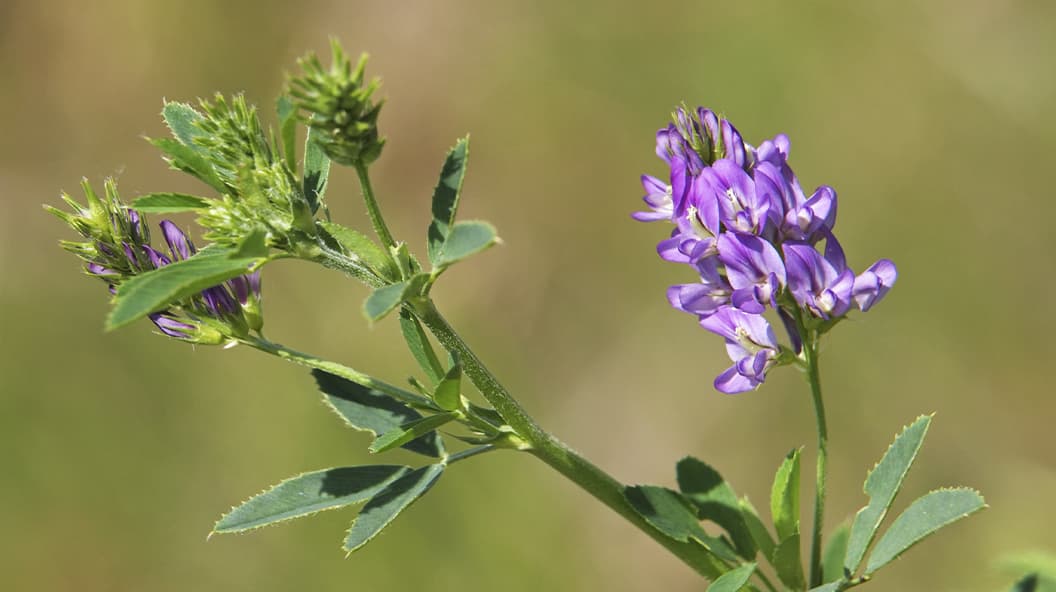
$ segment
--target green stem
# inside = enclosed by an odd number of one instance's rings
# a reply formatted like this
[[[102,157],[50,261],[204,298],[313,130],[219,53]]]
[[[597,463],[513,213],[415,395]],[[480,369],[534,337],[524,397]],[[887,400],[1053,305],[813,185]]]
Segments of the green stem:
[[[803,342],[803,353],[808,382],[810,386],[817,425],[818,443],[814,516],[810,565],[810,587],[822,585],[823,574],[821,562],[823,521],[826,489],[827,451],[828,439],[827,426],[821,388],[819,369],[818,337],[816,332],[806,330],[801,314],[797,312],[796,319]]]
[[[390,253],[396,244],[385,222],[375,197],[369,177],[366,165],[360,161],[356,161],[355,167],[360,183],[364,199],[374,230],[383,244]]]
[[[579,455],[545,431],[532,419],[441,315],[430,300],[415,306],[415,313],[444,347],[459,354],[466,373],[491,405],[530,447],[529,452],[573,482],[654,539],[701,575],[713,579],[729,568],[702,546],[692,541],[682,542],[667,536],[654,527],[630,505],[624,495],[624,486],[608,474]]]
[[[376,379],[344,365],[316,357],[261,338],[250,337],[242,340],[242,343],[259,350],[289,361],[311,368],[321,370],[365,387],[382,392],[414,407],[440,411],[430,399]]]

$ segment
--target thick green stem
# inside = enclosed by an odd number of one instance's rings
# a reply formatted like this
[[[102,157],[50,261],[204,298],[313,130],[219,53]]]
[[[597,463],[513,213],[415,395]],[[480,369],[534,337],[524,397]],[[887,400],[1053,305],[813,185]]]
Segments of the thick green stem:
[[[818,353],[818,339],[816,333],[800,330],[804,343],[803,350],[808,382],[810,386],[817,425],[818,445],[816,473],[816,491],[810,565],[810,587],[821,586],[823,576],[821,563],[823,522],[826,488],[826,474],[828,434],[820,381]],[[804,325],[800,322],[801,329]]]
[[[623,485],[546,432],[532,419],[440,314],[430,300],[415,308],[415,313],[446,349],[459,353],[466,373],[491,405],[530,447],[530,452],[640,529],[700,574],[713,579],[729,568],[696,542],[680,542],[665,535],[650,524],[633,508],[625,497]]]
[[[361,162],[356,162],[355,167],[360,183],[365,203],[374,229],[380,240],[387,250],[394,248],[396,244],[385,222],[375,197],[368,173],[366,165]]]

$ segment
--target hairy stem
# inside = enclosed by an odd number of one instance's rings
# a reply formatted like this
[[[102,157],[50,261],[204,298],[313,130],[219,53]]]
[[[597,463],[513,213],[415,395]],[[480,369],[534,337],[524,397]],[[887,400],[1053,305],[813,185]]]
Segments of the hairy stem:
[[[391,250],[396,244],[385,222],[376,199],[369,177],[366,165],[357,161],[355,167],[360,183],[364,199],[373,227],[381,242],[391,254]]]
[[[416,307],[414,312],[436,337],[444,347],[459,354],[466,373],[491,405],[530,447],[529,452],[589,493],[647,534],[704,577],[713,579],[728,569],[726,565],[700,545],[692,541],[681,542],[667,536],[648,523],[630,504],[624,496],[624,486],[615,479],[546,432],[533,420],[448,323],[429,300]]]

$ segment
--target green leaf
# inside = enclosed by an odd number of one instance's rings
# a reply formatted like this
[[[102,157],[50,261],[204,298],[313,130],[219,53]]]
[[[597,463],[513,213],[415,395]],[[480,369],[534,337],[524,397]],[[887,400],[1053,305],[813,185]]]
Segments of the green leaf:
[[[793,590],[804,590],[806,586],[802,565],[800,543],[800,535],[796,533],[782,540],[775,549],[772,558],[772,562],[779,579],[788,587]]]
[[[679,541],[686,542],[692,539],[701,543],[705,549],[722,559],[737,562],[736,554],[726,543],[719,539],[708,535],[700,525],[692,503],[679,493],[663,487],[643,485],[625,487],[625,496],[631,506],[651,524],[667,536]]]
[[[321,227],[335,239],[342,248],[350,255],[359,259],[383,278],[390,280],[394,280],[400,277],[399,271],[394,267],[392,260],[379,245],[365,235],[355,230],[339,224],[326,221],[316,221]]]
[[[335,468],[306,473],[287,479],[244,502],[222,517],[213,528],[213,533],[229,533],[240,532],[368,500],[410,470],[409,467],[389,465]]]
[[[799,506],[800,474],[799,449],[793,449],[786,457],[776,474],[771,493],[771,513],[778,540],[784,541],[794,535],[799,534]]]
[[[810,589],[810,592],[839,592],[842,581],[837,581],[835,582],[831,582],[827,584]]]
[[[913,463],[921,446],[931,421],[930,416],[921,416],[898,435],[878,463],[869,474],[864,485],[864,491],[869,497],[869,503],[856,514],[850,532],[844,567],[853,574],[857,571],[865,554],[888,510],[899,490],[905,477]]]
[[[727,531],[740,557],[750,560],[757,554],[757,547],[746,524],[739,501],[733,489],[714,468],[693,457],[685,457],[676,465],[677,479],[680,491],[696,506],[699,517],[713,522]]]
[[[331,164],[330,158],[326,154],[317,139],[321,132],[315,128],[309,127],[305,147],[305,156],[303,180],[303,192],[311,207],[313,214],[317,211],[325,196]]]
[[[296,174],[297,168],[297,159],[295,145],[296,136],[297,112],[296,107],[287,95],[281,95],[276,102],[276,111],[279,122],[280,136],[284,155],[287,166],[292,173]]]
[[[986,504],[983,498],[977,491],[966,488],[956,488],[933,491],[913,502],[894,522],[877,543],[870,556],[865,573],[868,576],[900,555],[924,538],[945,526],[984,508]]]
[[[372,453],[381,453],[403,445],[413,440],[433,432],[438,428],[457,418],[459,414],[452,412],[448,412],[421,418],[386,432],[375,439],[367,450]]]
[[[227,193],[228,189],[224,183],[219,177],[212,165],[196,148],[185,145],[174,139],[165,138],[147,139],[150,143],[159,148],[165,155],[172,168],[192,175],[222,194]]]
[[[756,510],[746,496],[739,501],[739,503],[746,526],[756,546],[766,558],[772,557],[776,544]]]
[[[446,240],[439,251],[434,262],[435,268],[443,268],[474,254],[482,251],[495,244],[499,240],[495,229],[490,223],[479,221],[470,221],[455,223],[451,228]]]
[[[269,252],[266,242],[267,232],[260,228],[255,228],[239,242],[234,251],[227,256],[232,259],[249,258],[263,258],[268,256]]]
[[[849,536],[849,524],[845,522],[838,527],[831,535],[822,556],[822,577],[823,581],[830,581],[837,580],[844,577],[843,564]]]
[[[254,258],[229,258],[230,252],[218,249],[208,253],[202,252],[190,258],[134,277],[119,286],[115,304],[107,320],[106,330],[114,330],[194,295],[206,289],[248,272],[249,267],[260,259]]]
[[[724,574],[712,582],[708,587],[706,592],[737,592],[743,589],[754,572],[756,567],[756,563],[749,563],[743,565]]]
[[[148,193],[134,200],[131,207],[142,213],[172,213],[208,209],[212,203],[209,199],[181,193],[162,193]]]
[[[428,230],[428,239],[427,248],[428,256],[434,267],[438,266],[439,256],[441,248],[448,237],[451,228],[454,224],[468,157],[469,136],[457,141],[455,145],[447,154],[432,200],[432,221]]]
[[[166,102],[162,112],[163,118],[175,138],[182,144],[200,153],[205,153],[205,149],[194,142],[195,138],[205,134],[196,124],[204,118],[201,114],[188,104],[177,102]]]
[[[428,276],[421,274],[415,276],[408,280],[376,289],[365,301],[363,311],[368,320],[375,322],[382,319],[406,301],[420,295]]]
[[[441,364],[424,330],[418,320],[406,310],[400,310],[400,317],[401,330],[405,340],[414,358],[433,384],[439,383],[445,373]]]
[[[456,359],[451,367],[437,386],[434,392],[433,397],[434,401],[442,408],[451,412],[461,407],[461,389],[462,369],[460,363]]]
[[[368,388],[332,374],[319,370],[313,370],[312,374],[327,404],[352,428],[373,433],[376,436],[386,433],[423,417],[420,413],[388,395]],[[432,432],[407,443],[402,448],[421,454],[438,458],[444,456],[444,447],[438,433]]]
[[[344,549],[350,553],[356,551],[371,540],[386,527],[404,510],[428,491],[435,483],[446,467],[442,464],[434,464],[411,471],[394,482],[368,502],[352,524],[344,544]]]
[[[1014,585],[1010,592],[1040,592],[1038,587],[1039,583],[1039,575],[1035,573],[1027,575],[1017,582]]]

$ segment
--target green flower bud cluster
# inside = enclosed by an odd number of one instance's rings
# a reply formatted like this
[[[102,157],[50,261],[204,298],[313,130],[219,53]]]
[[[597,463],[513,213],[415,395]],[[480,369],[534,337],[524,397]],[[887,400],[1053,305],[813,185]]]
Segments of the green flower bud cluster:
[[[385,140],[378,135],[377,121],[383,102],[372,103],[371,96],[381,83],[376,78],[364,86],[363,81],[367,55],[363,53],[354,69],[348,56],[336,40],[331,40],[332,58],[330,69],[326,71],[313,53],[298,61],[304,74],[290,79],[288,91],[308,126],[319,133],[317,141],[329,158],[342,165],[369,164],[379,157]]]

